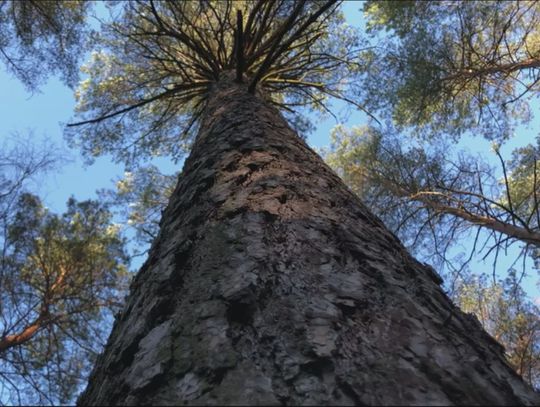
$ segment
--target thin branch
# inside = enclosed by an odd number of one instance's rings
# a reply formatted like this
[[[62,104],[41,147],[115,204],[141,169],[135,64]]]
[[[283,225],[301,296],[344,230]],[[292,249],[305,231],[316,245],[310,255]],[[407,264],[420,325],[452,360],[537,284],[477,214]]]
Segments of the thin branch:
[[[143,106],[160,99],[173,94],[181,90],[187,90],[202,87],[206,87],[209,82],[203,81],[199,83],[194,83],[179,85],[177,85],[173,88],[165,91],[157,95],[147,99],[142,100],[123,109],[92,119],[84,121],[73,123],[66,124],[69,127],[78,126],[88,124],[97,123],[121,114],[126,113],[130,111]]]
[[[282,40],[288,31],[291,30],[294,23],[296,19],[302,10],[306,1],[307,0],[300,0],[292,12],[289,17],[280,27],[274,34],[275,38],[270,49],[267,54],[263,62],[253,77],[248,87],[248,91],[253,94],[257,84],[266,71],[270,66],[273,60],[273,55],[277,50]]]
[[[244,70],[244,40],[243,25],[242,14],[241,10],[237,10],[237,15],[236,38],[236,81],[241,84]]]

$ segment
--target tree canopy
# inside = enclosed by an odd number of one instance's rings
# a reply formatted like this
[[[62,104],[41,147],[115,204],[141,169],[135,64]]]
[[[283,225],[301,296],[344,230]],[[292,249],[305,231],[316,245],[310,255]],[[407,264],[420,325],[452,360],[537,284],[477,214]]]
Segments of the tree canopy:
[[[111,316],[120,306],[126,289],[128,260],[124,252],[124,243],[118,228],[111,221],[111,214],[105,206],[95,201],[79,202],[72,198],[68,201],[66,212],[59,216],[44,207],[39,197],[28,192],[30,182],[56,166],[60,158],[52,151],[21,144],[11,148],[6,145],[0,154],[0,285],[0,391],[3,403],[8,400],[14,404],[48,404],[69,403],[87,376],[93,360],[106,339]]]
[[[475,252],[487,254],[504,250],[514,243],[521,243],[523,247],[521,254],[537,259],[540,246],[538,192],[538,175],[535,166],[535,147],[531,144],[515,151],[510,160],[503,160],[496,144],[493,148],[493,155],[499,159],[499,167],[465,151],[455,152],[448,142],[442,141],[434,145],[404,142],[401,136],[391,129],[387,129],[383,132],[373,127],[361,127],[348,130],[338,127],[333,134],[333,143],[325,158],[343,178],[406,244],[418,254],[436,264],[457,268],[467,263],[448,258],[447,251],[476,228],[470,259]],[[503,173],[502,179],[496,177],[497,173]],[[482,230],[486,231],[486,235],[480,236]]]
[[[329,97],[348,98],[353,73],[358,70],[359,40],[355,30],[346,25],[335,1],[280,1],[211,2],[135,1],[122,4],[110,23],[104,25],[98,38],[99,51],[94,51],[84,71],[89,77],[81,83],[77,92],[78,106],[77,123],[73,123],[68,137],[81,148],[87,159],[109,153],[117,160],[132,165],[145,158],[164,155],[179,159],[187,149],[203,112],[211,85],[229,72],[238,82],[245,82],[251,92],[260,91],[287,115],[297,115],[300,106],[329,112],[326,102]]]
[[[76,86],[79,76],[79,61],[84,52],[89,31],[86,18],[92,5],[90,1],[76,0],[30,0],[22,1],[0,0],[0,60],[4,63],[6,68],[30,90],[36,90],[49,74],[59,74],[64,83],[72,87]]]
[[[374,47],[364,52],[365,74],[360,99],[371,109],[390,119],[399,127],[414,127],[415,131],[427,136],[440,138],[442,134],[460,136],[469,130],[495,141],[511,137],[517,123],[529,121],[533,113],[528,102],[540,89],[540,4],[535,1],[518,1],[492,2],[482,1],[464,2],[442,1],[433,2],[415,1],[369,1],[364,4],[364,11],[367,18],[367,31],[375,38],[380,39]]]
[[[473,313],[492,336],[505,347],[507,357],[509,362],[522,377],[536,389],[540,389],[540,322],[538,318],[539,308],[529,300],[516,279],[516,274],[514,270],[507,278],[494,282],[484,276],[470,276],[460,279],[458,293],[456,301],[463,311]]]
[[[137,168],[134,172],[125,171],[123,178],[116,180],[116,189],[104,189],[98,192],[101,200],[109,203],[111,207],[115,209],[120,220],[135,232],[134,240],[136,248],[134,255],[146,254],[147,249],[156,237],[159,231],[159,223],[163,212],[176,185],[178,174],[168,175],[162,173],[157,166],[151,165]]]

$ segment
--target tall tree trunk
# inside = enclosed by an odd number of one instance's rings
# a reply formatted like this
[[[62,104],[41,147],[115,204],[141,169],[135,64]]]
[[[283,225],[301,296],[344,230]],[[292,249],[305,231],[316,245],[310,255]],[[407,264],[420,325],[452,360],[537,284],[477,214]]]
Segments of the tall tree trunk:
[[[459,311],[439,288],[440,279],[431,269],[415,261],[398,241],[304,142],[289,127],[280,114],[260,97],[249,94],[244,85],[225,80],[215,85],[195,144],[162,220],[160,233],[152,247],[148,259],[134,280],[124,312],[118,316],[104,354],[99,357],[88,386],[79,399],[79,404],[218,404],[340,404],[540,404],[540,399],[505,362],[502,349],[481,327],[476,319]]]

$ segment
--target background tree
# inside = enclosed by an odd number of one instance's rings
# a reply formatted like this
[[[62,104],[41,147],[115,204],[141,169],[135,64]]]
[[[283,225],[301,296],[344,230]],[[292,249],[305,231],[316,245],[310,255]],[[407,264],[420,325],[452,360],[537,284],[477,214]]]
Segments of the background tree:
[[[46,78],[50,74],[59,74],[64,83],[73,87],[78,82],[79,59],[84,52],[89,33],[86,19],[92,5],[91,1],[73,0],[30,0],[24,1],[0,0],[0,59],[5,65],[6,69],[24,84],[29,90],[35,90]]]
[[[540,324],[538,307],[529,300],[520,286],[515,270],[504,280],[494,283],[485,276],[469,276],[460,279],[457,298],[457,303],[463,311],[473,313],[491,335],[505,347],[508,360],[520,375],[528,382],[538,390],[540,386]]]
[[[97,202],[69,200],[67,211],[61,215],[54,214],[44,207],[39,197],[30,193],[44,174],[57,169],[62,159],[58,152],[45,145],[39,147],[28,137],[14,135],[14,146],[6,141],[0,150],[0,285],[0,403],[23,404],[50,404],[69,403],[84,381],[94,357],[101,350],[113,312],[118,309],[125,289],[127,259],[123,251],[123,240],[111,220],[111,215],[107,207]],[[66,85],[74,87],[78,81],[79,63],[89,44],[90,34],[88,18],[94,2],[74,0],[17,1],[0,0],[0,58],[6,69],[33,92],[51,75],[57,74]]]
[[[135,251],[134,256],[146,254],[151,243],[157,237],[159,230],[159,222],[177,182],[178,174],[167,175],[160,172],[158,166],[151,165],[140,167],[132,172],[125,172],[124,177],[116,181],[116,189],[105,189],[100,192],[100,199],[110,204],[116,210],[120,223],[126,225],[135,232],[134,241]]]
[[[457,136],[471,130],[490,139],[501,140],[511,136],[516,123],[530,120],[532,112],[528,103],[529,98],[536,95],[539,89],[540,71],[540,5],[537,1],[483,2],[368,1],[364,5],[368,32],[380,40],[363,54],[366,59],[365,78],[358,87],[359,98],[371,109],[392,120],[398,126],[415,126],[415,132],[439,138],[444,134]]]
[[[534,142],[517,149],[503,160],[501,150],[506,140],[513,136],[516,124],[530,122],[534,114],[529,103],[538,96],[540,67],[539,3],[535,1],[491,4],[487,2],[429,2],[368,2],[364,4],[368,32],[372,34],[372,48],[365,51],[366,61],[358,94],[360,100],[388,121],[390,129],[377,129],[391,135],[380,154],[378,182],[383,182],[380,172],[391,155],[407,168],[386,182],[387,189],[408,203],[402,214],[394,213],[395,224],[402,228],[415,224],[418,231],[431,230],[432,243],[439,258],[443,258],[454,234],[472,225],[481,226],[474,231],[489,230],[489,239],[478,246],[474,243],[472,253],[484,246],[486,254],[504,249],[516,242],[522,242],[521,254],[536,259],[538,243],[538,220],[537,149]],[[496,142],[492,146],[496,159],[491,160],[457,152],[445,141],[449,135],[455,138],[464,134],[481,135]],[[402,148],[394,139],[414,136],[443,143],[444,148],[434,148],[420,142],[410,148]],[[455,158],[450,158],[450,151],[455,151]],[[415,154],[421,159],[415,163]]]
[[[326,155],[328,161],[351,187],[385,222],[410,248],[436,266],[451,266],[457,259],[450,260],[447,255],[449,249],[472,231],[476,236],[472,249],[465,262],[457,262],[464,266],[474,254],[497,253],[515,243],[521,243],[523,247],[518,257],[529,255],[535,260],[540,243],[538,201],[538,183],[536,171],[535,147],[531,144],[514,152],[512,159],[504,161],[496,144],[493,148],[493,153],[500,161],[500,171],[480,157],[463,151],[457,152],[445,141],[432,145],[414,142],[408,143],[391,128],[383,131],[370,127],[350,129],[338,128],[333,132],[331,148]],[[504,173],[502,179],[495,177],[496,173]],[[479,234],[482,230],[488,231],[484,237]]]
[[[87,376],[92,362],[99,351],[108,332],[106,321],[121,304],[127,276],[126,261],[122,240],[107,208],[95,201],[78,202],[74,199],[69,199],[65,214],[55,215],[45,208],[38,197],[28,192],[29,183],[58,164],[58,156],[53,152],[18,143],[16,147],[3,149],[0,158],[0,276],[0,393],[1,401],[16,404],[68,404]]]

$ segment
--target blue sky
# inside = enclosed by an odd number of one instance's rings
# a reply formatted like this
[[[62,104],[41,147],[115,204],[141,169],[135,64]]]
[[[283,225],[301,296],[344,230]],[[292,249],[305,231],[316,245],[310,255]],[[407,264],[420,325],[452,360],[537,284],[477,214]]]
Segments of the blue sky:
[[[75,103],[72,91],[55,78],[51,78],[36,94],[30,95],[20,83],[5,72],[2,67],[0,74],[0,140],[7,139],[16,133],[23,135],[32,131],[35,142],[45,139],[62,149],[70,161],[62,166],[58,172],[48,174],[35,186],[35,191],[39,194],[50,209],[56,212],[62,212],[65,208],[65,203],[72,194],[79,200],[96,198],[95,190],[103,188],[114,188],[114,180],[123,175],[124,167],[112,163],[110,157],[99,158],[93,165],[87,167],[83,164],[78,151],[69,150],[63,138],[63,123],[69,122],[72,117]],[[332,118],[318,125],[318,129],[308,140],[313,147],[321,147],[329,144],[330,129],[336,124]],[[507,157],[511,148],[518,144],[523,145],[533,141],[535,134],[538,134],[539,123],[537,119],[529,129],[521,129],[519,138],[511,145],[504,148],[503,152]],[[361,2],[346,2],[345,7],[346,14],[350,22],[357,24],[363,20],[360,11]],[[490,144],[479,138],[464,138],[459,144],[475,151],[486,151]],[[540,292],[536,284],[538,276],[532,275],[527,278],[526,288],[532,298],[540,298]],[[367,123],[365,114],[355,113],[350,118],[347,125],[359,125]],[[492,259],[488,259],[485,263],[477,262],[473,264],[473,269],[490,271]],[[511,264],[512,252],[506,259],[500,258],[500,266]],[[172,172],[175,168],[171,165],[167,165],[165,171]],[[462,246],[470,246],[471,242],[463,241]]]

